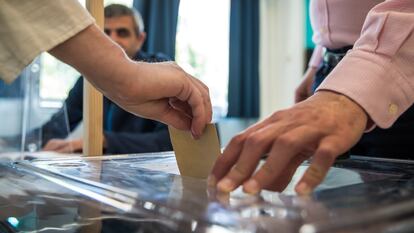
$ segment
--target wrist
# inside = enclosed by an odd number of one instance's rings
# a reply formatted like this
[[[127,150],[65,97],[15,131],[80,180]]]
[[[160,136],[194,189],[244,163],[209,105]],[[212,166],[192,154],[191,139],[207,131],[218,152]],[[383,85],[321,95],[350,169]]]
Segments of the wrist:
[[[372,126],[372,124],[368,114],[362,106],[360,105],[352,99],[347,96],[337,92],[335,92],[328,90],[320,90],[315,93],[314,97],[315,99],[319,98],[323,99],[324,102],[328,101],[335,105],[339,105],[340,109],[346,110],[347,114],[348,114],[354,117],[355,121],[357,121],[364,125],[365,129],[367,129]]]

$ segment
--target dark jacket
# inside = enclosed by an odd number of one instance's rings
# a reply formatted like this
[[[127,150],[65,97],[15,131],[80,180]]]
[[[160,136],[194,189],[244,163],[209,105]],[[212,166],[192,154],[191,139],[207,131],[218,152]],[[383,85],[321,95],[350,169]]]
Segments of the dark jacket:
[[[107,145],[106,149],[103,153],[110,154],[142,153],[149,152],[168,151],[172,149],[167,127],[163,124],[155,121],[142,118],[125,111],[110,100],[104,97],[103,116],[103,127]],[[67,138],[68,131],[72,132],[82,120],[83,112],[83,79],[81,76],[69,93],[68,97],[65,101],[64,105],[47,123],[42,126],[42,139],[43,147],[51,138]],[[139,51],[133,60],[151,62],[158,62],[170,60],[165,55],[161,54],[150,55]],[[65,120],[66,116],[67,111],[67,120]],[[68,125],[64,124],[68,121]]]

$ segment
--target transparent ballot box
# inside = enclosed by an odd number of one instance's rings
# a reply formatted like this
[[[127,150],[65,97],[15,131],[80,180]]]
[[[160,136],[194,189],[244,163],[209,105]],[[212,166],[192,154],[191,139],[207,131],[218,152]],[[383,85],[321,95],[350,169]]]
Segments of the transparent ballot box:
[[[414,182],[413,178],[414,164],[409,162],[374,160],[368,158],[356,157],[337,162],[331,170],[323,184],[309,197],[296,196],[291,185],[282,193],[264,191],[258,195],[246,195],[239,189],[229,194],[218,193],[215,189],[207,188],[206,180],[184,177],[179,175],[174,153],[163,153],[91,157],[61,157],[42,159],[34,159],[31,155],[19,162],[0,162],[0,227],[8,228],[8,232],[162,232],[259,232],[304,233],[327,232],[340,233],[344,232],[365,233],[391,232],[395,233],[412,232],[414,217]],[[309,164],[304,163],[299,167],[296,176],[300,176]]]

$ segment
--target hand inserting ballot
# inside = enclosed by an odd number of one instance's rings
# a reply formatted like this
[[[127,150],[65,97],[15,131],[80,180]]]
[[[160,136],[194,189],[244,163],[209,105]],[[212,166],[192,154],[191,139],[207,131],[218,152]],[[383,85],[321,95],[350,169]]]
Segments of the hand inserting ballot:
[[[121,48],[106,37],[95,24],[49,51],[52,55],[76,68],[99,90],[107,97],[129,112],[147,118],[163,122],[178,129],[191,131],[196,139],[201,136],[206,125],[212,120],[212,109],[208,87],[186,72],[173,62],[153,63],[136,62],[129,59]]]

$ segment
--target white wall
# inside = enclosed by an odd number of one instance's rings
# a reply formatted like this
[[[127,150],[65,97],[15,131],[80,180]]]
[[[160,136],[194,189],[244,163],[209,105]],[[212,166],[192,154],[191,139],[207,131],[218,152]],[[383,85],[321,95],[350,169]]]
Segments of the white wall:
[[[261,4],[260,51],[260,103],[261,110],[260,114],[261,118],[267,116],[276,110],[279,110],[288,107],[294,103],[294,91],[296,87],[300,82],[303,73],[305,50],[305,1],[301,0],[261,0]]]

